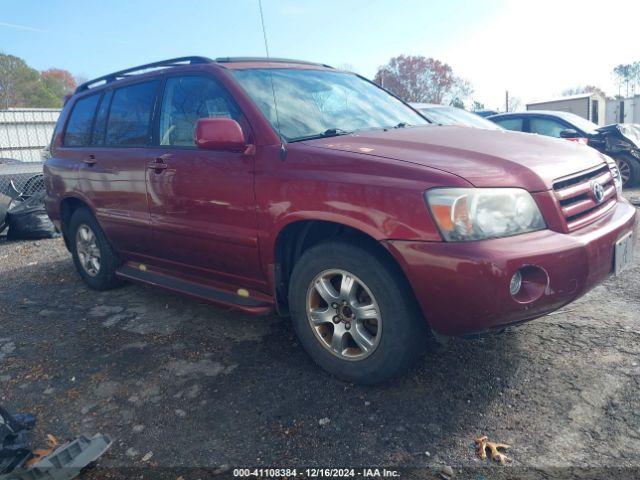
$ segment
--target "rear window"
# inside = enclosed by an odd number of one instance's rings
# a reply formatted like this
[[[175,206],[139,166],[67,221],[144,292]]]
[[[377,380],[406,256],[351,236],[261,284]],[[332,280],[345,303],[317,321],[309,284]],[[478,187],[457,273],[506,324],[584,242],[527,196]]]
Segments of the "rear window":
[[[91,131],[93,119],[100,96],[99,94],[95,94],[81,99],[76,102],[71,113],[67,126],[63,142],[65,146],[78,146],[89,145],[90,141]]]
[[[150,142],[150,126],[152,113],[159,81],[156,80],[119,88],[114,92],[107,124],[104,144],[112,146],[147,146]]]

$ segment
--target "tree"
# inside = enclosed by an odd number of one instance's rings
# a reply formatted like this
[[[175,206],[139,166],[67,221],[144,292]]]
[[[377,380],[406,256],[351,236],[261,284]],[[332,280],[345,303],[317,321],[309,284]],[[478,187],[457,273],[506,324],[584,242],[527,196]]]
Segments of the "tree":
[[[601,88],[591,85],[587,85],[585,86],[580,86],[572,88],[566,89],[562,92],[562,96],[568,96],[577,95],[585,93],[594,93],[602,96],[608,98],[606,94]]]
[[[626,87],[626,96],[629,97],[629,88],[633,83],[634,69],[633,64],[620,64],[614,68],[613,72],[615,77],[618,83],[619,89],[619,95],[620,93],[620,89],[624,83]]]
[[[64,96],[75,84],[71,76],[72,84],[69,81],[70,74],[64,70],[52,69],[42,74],[36,70],[28,66],[24,60],[15,56],[0,53],[0,108],[25,107],[52,108],[61,107]]]
[[[476,100],[473,100],[472,109],[472,111],[476,112],[478,111],[485,110],[485,104]]]
[[[508,105],[506,105],[506,111],[509,112],[513,112],[517,111],[521,108],[522,104],[520,97],[510,96],[508,98]]]
[[[457,78],[454,74],[451,66],[436,59],[419,56],[400,55],[392,58],[387,64],[379,68],[373,81],[408,102],[426,102],[439,104],[446,100],[453,101],[458,101],[464,93],[468,96],[470,89],[470,85],[467,81]]]
[[[62,69],[51,68],[41,73],[42,78],[47,88],[58,97],[62,99],[66,95],[73,93],[77,85],[75,80],[72,74],[66,70]]]

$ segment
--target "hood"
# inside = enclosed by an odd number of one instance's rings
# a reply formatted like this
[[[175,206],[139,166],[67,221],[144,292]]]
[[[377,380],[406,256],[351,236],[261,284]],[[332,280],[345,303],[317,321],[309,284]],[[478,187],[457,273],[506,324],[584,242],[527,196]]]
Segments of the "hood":
[[[518,187],[533,191],[551,190],[554,180],[604,163],[602,156],[594,149],[574,142],[542,136],[504,130],[488,130],[450,126],[428,126],[402,129],[366,131],[343,136],[306,141],[305,143],[314,147],[359,153],[403,161],[448,172],[463,178],[478,187]]]

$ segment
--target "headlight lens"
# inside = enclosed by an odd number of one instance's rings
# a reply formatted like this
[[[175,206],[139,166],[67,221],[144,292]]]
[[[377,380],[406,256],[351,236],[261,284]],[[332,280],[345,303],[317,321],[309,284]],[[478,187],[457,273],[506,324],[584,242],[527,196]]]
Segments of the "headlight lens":
[[[426,200],[439,228],[441,233],[446,241],[468,241],[509,236],[544,229],[546,225],[537,205],[531,195],[526,190],[515,188],[439,188],[430,190],[425,193]]]
[[[608,164],[610,170],[613,176],[614,183],[618,197],[622,197],[622,178],[618,167],[616,162],[610,157],[603,155],[607,164]]]

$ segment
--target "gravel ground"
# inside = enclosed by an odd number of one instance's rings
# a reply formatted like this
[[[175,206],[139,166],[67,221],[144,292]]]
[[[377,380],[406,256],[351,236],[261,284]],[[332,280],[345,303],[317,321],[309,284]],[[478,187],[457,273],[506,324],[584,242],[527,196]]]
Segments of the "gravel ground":
[[[61,239],[10,243],[0,237],[0,403],[11,410],[35,412],[39,419],[34,438],[41,442],[47,432],[66,439],[82,433],[108,433],[117,440],[99,465],[109,467],[196,467],[217,468],[259,466],[384,466],[434,468],[427,478],[448,464],[459,479],[480,466],[495,474],[548,470],[569,478],[569,468],[622,467],[630,479],[640,471],[640,267],[637,263],[618,278],[612,277],[578,301],[553,314],[498,335],[475,340],[454,340],[445,347],[430,341],[429,354],[406,376],[383,385],[366,387],[343,383],[320,371],[303,351],[287,321],[276,317],[254,317],[218,308],[154,288],[131,284],[103,294],[91,291],[82,284]],[[474,455],[473,439],[480,434],[510,445],[510,467],[489,467]],[[627,192],[640,205],[640,190]]]

